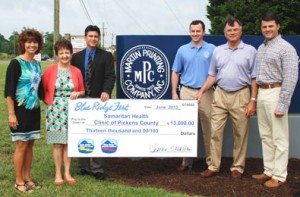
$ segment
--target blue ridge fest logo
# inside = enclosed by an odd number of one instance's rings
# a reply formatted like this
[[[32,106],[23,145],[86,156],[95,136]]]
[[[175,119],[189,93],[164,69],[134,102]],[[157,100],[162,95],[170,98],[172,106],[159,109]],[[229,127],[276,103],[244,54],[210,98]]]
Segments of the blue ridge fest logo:
[[[169,83],[169,76],[170,68],[169,63],[164,53],[157,48],[149,45],[139,45],[132,48],[126,52],[121,61],[120,70],[120,77],[121,87],[128,98],[135,99],[158,99],[162,97],[168,89]]]
[[[80,141],[79,139],[78,146],[78,151],[81,153],[85,154],[92,153],[94,150],[94,141],[91,139],[81,139]]]
[[[104,139],[101,144],[101,149],[103,153],[109,153],[107,154],[114,153],[117,151],[118,145],[117,141],[114,139]]]

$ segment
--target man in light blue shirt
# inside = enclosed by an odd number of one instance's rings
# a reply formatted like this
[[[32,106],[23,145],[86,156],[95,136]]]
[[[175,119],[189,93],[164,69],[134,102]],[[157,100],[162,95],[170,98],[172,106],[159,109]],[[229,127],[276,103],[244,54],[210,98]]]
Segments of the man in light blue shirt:
[[[244,171],[248,138],[248,119],[255,113],[256,105],[257,87],[255,77],[255,66],[256,50],[253,46],[245,44],[241,39],[242,31],[242,26],[240,21],[229,16],[225,22],[224,34],[228,41],[227,43],[217,47],[213,54],[209,71],[209,75],[207,80],[200,90],[197,99],[201,104],[205,92],[215,84],[217,85],[212,104],[210,153],[211,155],[211,163],[207,170],[203,171],[200,175],[205,178],[216,175],[220,168],[222,152],[223,134],[224,128],[229,115],[231,116],[234,132],[234,139],[233,162],[231,168],[231,176],[234,178],[241,178]],[[251,93],[249,87],[252,86]]]
[[[182,99],[187,100],[196,99],[196,96],[200,88],[202,87],[208,76],[208,72],[211,58],[213,52],[215,48],[215,46],[204,41],[203,37],[205,34],[205,24],[200,20],[196,20],[191,22],[190,27],[190,34],[192,41],[180,47],[177,52],[172,69],[172,99]],[[203,136],[205,152],[206,162],[208,166],[210,163],[209,149],[210,135],[210,122],[212,95],[213,93],[211,88],[203,96],[203,101],[198,106],[198,115],[200,124],[198,128],[202,128],[202,132]],[[182,164],[178,167],[178,171],[182,172],[192,168],[193,158],[183,158]],[[177,93],[177,89],[179,82],[179,78],[181,86],[180,97]]]

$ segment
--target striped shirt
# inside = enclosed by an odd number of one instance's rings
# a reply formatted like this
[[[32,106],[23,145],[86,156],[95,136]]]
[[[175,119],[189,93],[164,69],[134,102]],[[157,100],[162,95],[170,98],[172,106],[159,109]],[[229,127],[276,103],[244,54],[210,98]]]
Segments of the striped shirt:
[[[256,80],[258,85],[267,84],[281,84],[281,90],[279,96],[279,101],[277,106],[276,111],[285,112],[288,110],[291,100],[298,78],[298,58],[297,53],[294,47],[278,35],[278,36],[269,41],[265,41],[258,49],[257,57],[256,61],[257,71],[257,76]]]

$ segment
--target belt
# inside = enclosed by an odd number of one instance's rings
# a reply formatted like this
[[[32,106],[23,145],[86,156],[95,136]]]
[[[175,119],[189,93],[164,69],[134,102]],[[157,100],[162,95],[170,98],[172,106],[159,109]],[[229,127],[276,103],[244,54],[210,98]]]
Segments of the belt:
[[[197,90],[201,89],[201,87],[197,88],[192,87],[183,85],[181,86],[191,89]]]
[[[281,87],[281,84],[263,84],[258,86],[260,87],[258,88],[267,89],[273,88],[280,87]]]
[[[217,85],[219,88],[226,92],[236,92],[242,90],[246,88],[249,88],[249,86],[247,85],[238,90],[233,91],[229,91],[225,90],[221,87]]]

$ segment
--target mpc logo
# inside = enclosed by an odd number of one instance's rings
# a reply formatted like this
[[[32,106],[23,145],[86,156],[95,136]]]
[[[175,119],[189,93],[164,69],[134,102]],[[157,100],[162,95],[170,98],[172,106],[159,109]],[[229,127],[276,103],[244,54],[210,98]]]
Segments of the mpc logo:
[[[168,60],[162,51],[155,47],[148,45],[139,45],[132,48],[126,52],[121,61],[120,68],[120,77],[121,87],[128,98],[135,99],[158,99],[162,97],[168,89],[169,85],[169,76],[170,68]]]

